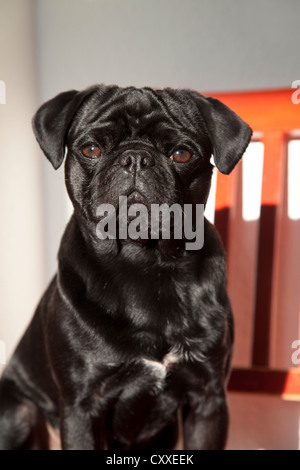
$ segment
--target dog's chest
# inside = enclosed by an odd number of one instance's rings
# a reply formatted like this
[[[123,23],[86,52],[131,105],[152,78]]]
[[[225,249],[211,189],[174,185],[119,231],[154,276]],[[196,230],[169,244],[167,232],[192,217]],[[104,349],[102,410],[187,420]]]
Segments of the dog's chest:
[[[180,356],[172,352],[167,353],[160,362],[159,361],[142,357],[129,366],[128,372],[130,372],[131,378],[119,397],[119,404],[121,409],[125,403],[125,407],[129,396],[130,401],[134,395],[135,399],[135,404],[139,403],[138,409],[146,411],[148,406],[152,403],[153,404],[151,397],[155,399],[156,406],[163,398],[168,391],[168,387],[171,382],[171,378],[173,370],[180,361]]]
[[[182,274],[179,269],[174,271],[158,269],[141,270],[137,269],[129,273],[124,268],[124,272],[129,274],[122,276],[122,280],[116,285],[114,279],[110,284],[110,294],[120,300],[116,307],[133,321],[137,320],[140,325],[144,322],[158,326],[161,334],[161,328],[172,323],[177,324],[180,318],[185,317],[191,305],[192,293],[192,283],[185,282],[185,273]]]
[[[172,370],[175,365],[180,362],[181,358],[178,354],[171,352],[163,357],[162,361],[158,361],[152,360],[146,358],[142,358],[142,362],[145,368],[145,373],[148,373],[152,377],[154,386],[160,390],[163,388],[167,376]]]

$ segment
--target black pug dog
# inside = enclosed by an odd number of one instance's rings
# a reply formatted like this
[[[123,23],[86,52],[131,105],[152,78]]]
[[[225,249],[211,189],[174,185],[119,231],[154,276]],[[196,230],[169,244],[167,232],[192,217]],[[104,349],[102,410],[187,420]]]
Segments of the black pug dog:
[[[206,204],[213,167],[210,161],[212,153],[218,170],[224,174],[229,174],[242,156],[251,138],[252,132],[249,126],[220,101],[186,90],[141,88],[97,85],[81,92],[75,90],[62,93],[40,107],[33,119],[33,130],[42,149],[56,170],[62,164],[66,152],[65,173],[66,186],[74,207],[74,212],[63,236],[58,255],[58,270],[38,306],[33,319],[6,368],[0,381],[0,449],[28,448],[32,433],[41,419],[59,432],[63,449],[172,449],[177,441],[180,415],[184,449],[221,449],[225,448],[228,425],[226,390],[233,345],[233,322],[230,304],[226,291],[226,265],[223,247],[215,228],[205,219],[204,224],[204,246],[198,250],[186,250],[184,239],[159,237],[155,239],[101,238],[97,235],[97,207],[102,204],[111,204],[118,210],[119,196],[128,196],[128,203],[157,204]]]

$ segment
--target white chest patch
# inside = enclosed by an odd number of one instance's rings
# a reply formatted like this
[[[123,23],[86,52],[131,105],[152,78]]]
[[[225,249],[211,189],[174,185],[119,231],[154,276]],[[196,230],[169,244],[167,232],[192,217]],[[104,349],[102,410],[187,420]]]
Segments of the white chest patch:
[[[161,362],[156,361],[143,358],[142,361],[149,370],[149,372],[153,377],[155,381],[155,388],[162,389],[164,385],[165,379],[169,370],[171,369],[172,365],[180,361],[180,357],[174,353],[170,352],[171,353],[166,354]]]

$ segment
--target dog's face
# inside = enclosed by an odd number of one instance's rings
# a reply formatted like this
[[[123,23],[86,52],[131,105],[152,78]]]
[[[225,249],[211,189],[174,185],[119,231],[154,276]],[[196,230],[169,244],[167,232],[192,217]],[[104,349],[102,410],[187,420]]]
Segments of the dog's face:
[[[117,208],[120,196],[127,196],[129,203],[157,204],[192,203],[205,204],[208,196],[212,171],[210,160],[213,153],[216,166],[223,174],[228,174],[240,159],[251,138],[251,128],[228,108],[217,100],[204,97],[192,91],[167,89],[161,90],[127,88],[99,85],[80,92],[74,91],[62,93],[46,103],[39,109],[33,120],[33,128],[42,149],[55,168],[62,164],[67,145],[66,172],[66,185],[75,210],[91,221],[95,219],[97,207],[101,204],[111,204]]]

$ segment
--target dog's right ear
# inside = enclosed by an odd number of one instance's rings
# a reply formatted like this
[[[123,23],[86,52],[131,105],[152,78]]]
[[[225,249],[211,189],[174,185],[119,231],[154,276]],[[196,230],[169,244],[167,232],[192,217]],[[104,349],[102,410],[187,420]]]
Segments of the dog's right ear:
[[[37,140],[41,148],[55,169],[58,169],[62,163],[64,158],[66,139],[67,134],[74,116],[77,110],[85,97],[91,93],[91,89],[81,92],[74,90],[61,93],[52,99],[44,103],[37,111],[32,120],[32,127]]]
[[[195,92],[191,92],[190,97],[191,95],[198,106],[198,108],[204,119],[206,128],[211,141],[214,159],[216,166],[221,173],[228,175],[239,161],[243,155],[250,142],[252,134],[252,130],[249,125],[245,122],[232,110],[215,98],[209,97],[205,97]]]

